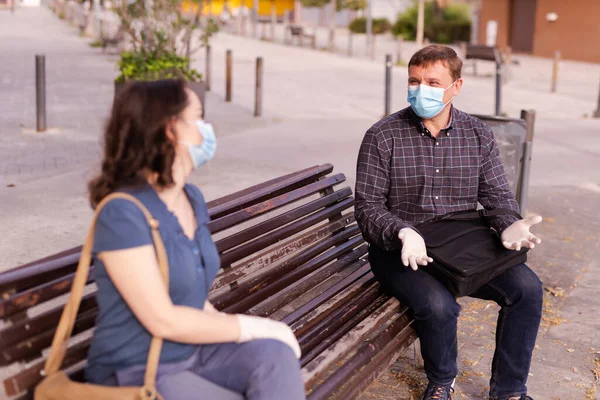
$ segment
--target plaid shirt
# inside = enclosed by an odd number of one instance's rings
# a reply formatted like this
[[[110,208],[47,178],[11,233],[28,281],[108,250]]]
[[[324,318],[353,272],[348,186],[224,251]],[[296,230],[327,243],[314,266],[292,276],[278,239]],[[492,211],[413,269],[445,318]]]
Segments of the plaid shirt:
[[[408,107],[379,121],[367,131],[361,145],[358,158],[357,169],[355,216],[365,240],[386,250],[394,250],[402,248],[397,234],[402,229],[449,213],[476,209],[478,201],[486,209],[506,208],[519,212],[519,206],[510,190],[492,130],[480,120],[452,107],[450,123],[435,139],[417,115]],[[511,216],[501,216],[491,220],[491,228],[500,234],[517,219]]]

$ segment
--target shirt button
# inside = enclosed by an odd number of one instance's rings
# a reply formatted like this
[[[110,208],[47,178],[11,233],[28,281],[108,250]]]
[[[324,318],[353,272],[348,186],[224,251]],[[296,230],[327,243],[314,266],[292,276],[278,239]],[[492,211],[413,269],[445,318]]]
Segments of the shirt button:
[[[436,173],[439,173],[439,169],[436,169]]]
[[[447,132],[446,135],[449,136],[449,132]]]
[[[435,196],[435,199],[438,200],[438,196]]]
[[[199,249],[195,247],[193,249],[193,253],[196,255],[200,254],[199,253]]]
[[[439,146],[439,142],[436,142],[436,146]]]

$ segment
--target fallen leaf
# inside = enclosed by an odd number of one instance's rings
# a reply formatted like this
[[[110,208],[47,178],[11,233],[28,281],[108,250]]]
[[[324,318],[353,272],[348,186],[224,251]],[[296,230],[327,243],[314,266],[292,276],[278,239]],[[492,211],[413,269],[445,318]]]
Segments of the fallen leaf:
[[[577,373],[578,371],[579,370],[575,367],[573,367],[573,372]]]
[[[572,349],[568,349],[566,350],[570,353],[572,353],[576,350]]]

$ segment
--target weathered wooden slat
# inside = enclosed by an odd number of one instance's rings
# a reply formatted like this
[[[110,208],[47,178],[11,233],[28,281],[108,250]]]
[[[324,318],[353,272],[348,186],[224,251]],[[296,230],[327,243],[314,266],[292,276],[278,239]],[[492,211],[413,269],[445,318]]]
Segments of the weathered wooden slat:
[[[38,335],[26,339],[14,345],[2,349],[0,361],[0,366],[8,365],[15,361],[32,360],[41,355],[42,350],[50,347],[56,329],[52,329]],[[73,336],[85,331],[94,327],[96,318],[98,313],[98,309],[93,309],[78,316],[75,323],[72,334]]]
[[[331,261],[349,252],[363,241],[362,237],[358,236],[326,253],[325,253],[296,269],[283,276],[267,286],[263,286],[260,290],[254,291],[243,297],[238,299],[235,303],[225,309],[226,312],[233,313],[240,313],[245,312],[252,307],[286,287]]]
[[[252,193],[257,192],[265,188],[292,178],[312,172],[320,171],[320,166],[317,165],[279,177],[270,180],[230,194],[207,202],[208,209],[213,209],[218,206],[228,203]]]
[[[8,299],[0,301],[0,318],[6,318],[35,306],[66,293],[70,291],[73,279],[75,274],[73,273],[60,278],[20,293],[9,297]],[[94,281],[94,266],[90,267],[87,283]]]
[[[216,278],[212,288],[215,291],[221,288],[273,264],[286,257],[312,244],[329,236],[333,233],[342,229],[346,226],[354,222],[354,217],[352,213],[346,213],[343,218],[312,229],[305,233],[293,238],[279,242],[276,247],[269,249],[254,256],[250,259],[241,264],[235,266],[221,272]]]
[[[298,207],[294,209],[253,226],[242,231],[229,236],[216,242],[217,249],[221,253],[226,252],[235,247],[246,243],[250,239],[256,238],[262,235],[273,231],[285,225],[289,224],[318,210],[334,205],[343,199],[348,198],[351,194],[350,188],[346,188],[327,196],[318,199]]]
[[[24,370],[5,380],[4,383],[5,393],[9,396],[13,396],[32,388],[40,382],[43,378],[41,374],[46,361],[42,361]],[[62,366],[64,370],[86,359],[91,339],[91,338],[75,345],[68,349],[64,360]]]
[[[291,301],[308,292],[320,284],[325,282],[330,278],[338,275],[341,271],[349,275],[361,267],[361,263],[355,263],[347,264],[345,256],[343,260],[339,260],[320,269],[317,272],[303,280],[282,290],[267,302],[262,303],[250,309],[249,314],[265,317],[269,316],[279,310]],[[348,254],[348,259],[357,259],[365,254],[366,245],[361,247]]]
[[[258,190],[243,195],[232,200],[215,206],[209,209],[209,214],[214,220],[232,212],[240,210],[295,189],[306,185],[316,181],[333,171],[333,166],[329,164],[317,167],[314,171],[309,171],[275,183],[271,185],[262,187]]]
[[[377,353],[391,343],[396,339],[396,347],[401,343],[407,340],[414,332],[410,326],[412,321],[406,313],[396,316],[395,320],[388,325],[383,331],[378,332],[360,346],[354,355],[336,368],[335,372],[326,379],[324,383],[312,389],[307,400],[322,400],[331,398],[335,391],[342,386],[346,380],[357,373],[360,368],[368,364]],[[339,399],[344,399],[346,398],[335,396]]]
[[[374,354],[372,358],[365,360],[363,359],[362,364],[368,364],[356,373],[350,373],[346,376],[342,378],[343,386],[335,392],[333,396],[329,397],[332,400],[351,400],[355,399],[371,384],[398,359],[415,340],[417,336],[412,326],[407,326],[386,346]]]
[[[312,319],[308,319],[304,321],[298,321],[295,325],[301,324],[302,328],[295,331],[303,351],[308,351],[319,343],[362,310],[372,304],[375,300],[381,296],[378,283],[375,282],[372,276],[366,276],[362,277],[350,287],[348,287],[348,291],[352,291],[354,288],[358,287],[362,289],[353,296],[341,296],[345,293],[340,293],[329,301],[317,307],[321,313],[314,313]]]
[[[244,222],[302,199],[329,188],[344,181],[346,177],[342,174],[338,174],[334,176],[329,177],[287,193],[233,213],[224,216],[218,219],[209,222],[208,226],[211,232],[214,234]],[[344,198],[352,194],[351,190],[347,187]]]
[[[0,274],[0,294],[2,299],[6,299],[10,296],[22,291],[32,288],[38,285],[52,281],[67,274],[75,271],[79,258],[81,250],[80,246],[56,254],[18,267],[7,271]]]
[[[223,254],[221,260],[223,268],[252,254],[276,243],[315,225],[353,206],[354,199],[348,198],[336,204],[323,210],[319,211],[293,223],[271,232],[254,240],[251,240],[235,249]],[[246,232],[246,240],[256,236]],[[290,219],[295,221],[295,218]]]
[[[307,330],[321,318],[353,297],[369,286],[368,282],[372,281],[374,277],[370,273],[370,267],[366,261],[359,260],[361,267],[352,274],[337,283],[319,295],[309,301],[303,306],[286,316],[282,321],[291,326],[300,335]]]
[[[308,262],[329,249],[345,241],[358,234],[358,230],[353,227],[343,231],[299,252],[296,256],[276,266],[270,268],[261,273],[251,277],[246,281],[240,284],[233,290],[213,297],[212,301],[221,307],[228,307],[243,298],[257,291],[273,282],[302,265]],[[330,250],[329,254],[334,253]]]
[[[29,318],[14,325],[8,327],[0,332],[0,348],[5,348],[30,337],[37,335],[50,329],[55,329],[57,325],[63,310],[64,304],[61,305],[32,318]],[[96,308],[97,304],[95,298],[95,294],[90,294],[83,297],[78,313],[79,315]]]
[[[382,306],[366,318],[331,346],[316,357],[302,369],[303,378],[307,389],[312,390],[319,379],[328,368],[336,363],[356,349],[368,336],[377,331],[391,318],[399,312],[401,307],[399,302],[395,298],[391,298]]]
[[[337,329],[333,331],[324,339],[319,342],[311,349],[312,344],[306,344],[307,348],[307,352],[303,352],[301,364],[303,368],[305,366],[334,343],[345,335],[362,321],[383,305],[387,301],[392,297],[386,294],[381,294],[378,298],[355,315]]]

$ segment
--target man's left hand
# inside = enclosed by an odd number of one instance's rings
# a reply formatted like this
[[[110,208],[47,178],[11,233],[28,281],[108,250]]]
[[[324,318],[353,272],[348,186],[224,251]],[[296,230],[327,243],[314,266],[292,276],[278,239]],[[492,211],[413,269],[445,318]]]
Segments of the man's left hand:
[[[533,249],[536,245],[541,243],[541,239],[537,237],[530,232],[530,228],[534,225],[538,224],[543,221],[541,216],[533,216],[518,221],[509,226],[501,235],[501,240],[504,247],[510,250],[520,251],[522,247],[526,247]]]

